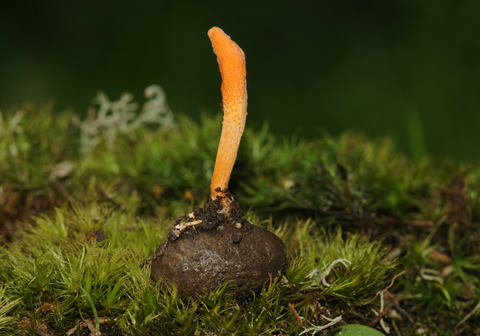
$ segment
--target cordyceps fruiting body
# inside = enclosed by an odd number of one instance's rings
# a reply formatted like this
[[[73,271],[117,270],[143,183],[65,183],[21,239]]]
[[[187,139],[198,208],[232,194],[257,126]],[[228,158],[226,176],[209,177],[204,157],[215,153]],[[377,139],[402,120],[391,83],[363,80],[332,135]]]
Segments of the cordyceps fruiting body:
[[[276,277],[286,269],[286,248],[283,242],[270,231],[254,226],[243,218],[243,211],[228,189],[228,185],[245,125],[247,112],[247,97],[245,55],[241,48],[218,27],[213,27],[208,32],[220,69],[222,80],[221,90],[224,115],[222,131],[210,187],[211,198],[204,208],[196,207],[194,211],[177,218],[165,240],[159,247],[153,256],[145,261],[151,261],[151,276],[154,281],[164,280],[174,284],[185,297],[192,297],[205,294],[226,283],[232,283],[236,298],[244,298],[257,291],[272,277]]]

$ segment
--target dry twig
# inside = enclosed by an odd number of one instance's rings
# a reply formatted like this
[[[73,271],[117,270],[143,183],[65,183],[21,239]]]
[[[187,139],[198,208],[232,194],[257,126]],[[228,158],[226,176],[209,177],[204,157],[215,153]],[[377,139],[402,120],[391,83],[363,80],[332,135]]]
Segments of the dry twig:
[[[289,302],[289,307],[292,312],[294,315],[296,319],[299,326],[302,326],[303,324],[301,319],[299,315],[295,309],[294,306],[294,304],[290,303]]]

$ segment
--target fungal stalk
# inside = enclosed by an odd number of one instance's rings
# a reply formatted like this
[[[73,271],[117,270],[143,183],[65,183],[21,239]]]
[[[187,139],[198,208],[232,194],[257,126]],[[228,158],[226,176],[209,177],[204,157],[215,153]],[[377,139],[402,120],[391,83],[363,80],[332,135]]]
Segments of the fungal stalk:
[[[231,283],[235,297],[242,300],[250,296],[252,292],[259,292],[267,280],[284,272],[287,264],[285,243],[273,233],[265,229],[254,226],[242,217],[243,211],[228,190],[228,185],[245,125],[247,104],[245,55],[238,45],[219,28],[213,27],[208,33],[219,64],[222,80],[221,88],[222,92],[224,114],[222,131],[210,188],[211,200],[205,204],[205,208],[195,207],[194,211],[177,218],[163,243],[158,247],[154,255],[143,261],[142,266],[151,261],[151,278],[156,282],[165,280],[176,286],[183,297],[189,298],[207,294],[224,284]]]
[[[212,43],[213,50],[216,55],[220,70],[222,81],[221,87],[222,95],[222,103],[224,114],[222,125],[222,131],[210,187],[210,195],[213,200],[220,200],[223,206],[220,212],[228,216],[230,215],[230,207],[233,200],[231,194],[227,193],[229,180],[231,175],[236,158],[240,142],[245,126],[247,110],[246,67],[244,51],[222,31],[219,27],[213,27],[208,31],[208,35]]]

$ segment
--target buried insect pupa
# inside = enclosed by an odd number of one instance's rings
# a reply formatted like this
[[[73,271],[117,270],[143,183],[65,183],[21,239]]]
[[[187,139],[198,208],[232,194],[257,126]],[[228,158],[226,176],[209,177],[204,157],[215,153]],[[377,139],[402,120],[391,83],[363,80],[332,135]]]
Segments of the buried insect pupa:
[[[185,298],[204,295],[229,282],[236,297],[240,299],[248,297],[253,292],[259,291],[271,276],[276,277],[286,269],[286,248],[281,239],[269,231],[255,226],[242,218],[243,214],[239,204],[228,190],[228,185],[245,125],[247,112],[247,97],[245,55],[241,48],[224,33],[222,29],[215,27],[208,32],[220,69],[222,80],[221,88],[224,116],[221,136],[210,187],[211,198],[204,208],[196,207],[194,211],[177,218],[165,240],[159,247],[153,256],[145,261],[151,261],[151,278],[155,281],[167,281],[177,286]]]

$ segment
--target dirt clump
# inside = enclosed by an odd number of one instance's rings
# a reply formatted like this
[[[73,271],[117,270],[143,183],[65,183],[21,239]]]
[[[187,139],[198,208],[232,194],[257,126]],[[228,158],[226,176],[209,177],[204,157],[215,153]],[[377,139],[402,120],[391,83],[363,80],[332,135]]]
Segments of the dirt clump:
[[[259,291],[269,278],[278,276],[286,269],[286,248],[281,239],[271,232],[262,228],[257,227],[242,219],[243,213],[237,201],[233,203],[228,217],[221,213],[222,204],[218,199],[205,204],[205,208],[196,207],[194,211],[186,214],[176,220],[164,243],[160,245],[155,254],[146,260],[152,260],[151,269],[151,278],[156,282],[162,279],[166,280],[176,285],[181,293],[187,298],[205,294],[226,283],[231,282],[236,297],[240,299],[248,297],[253,292]]]

